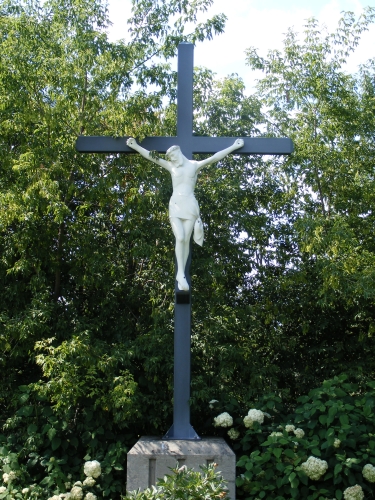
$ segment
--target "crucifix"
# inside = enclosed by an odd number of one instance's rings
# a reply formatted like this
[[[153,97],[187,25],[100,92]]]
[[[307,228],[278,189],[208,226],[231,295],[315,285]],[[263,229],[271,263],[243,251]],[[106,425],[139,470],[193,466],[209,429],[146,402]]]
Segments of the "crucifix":
[[[176,240],[176,264],[174,330],[174,400],[173,424],[163,439],[200,440],[190,423],[190,368],[191,346],[191,282],[189,273],[191,260],[190,239],[194,228],[194,240],[201,245],[203,241],[203,227],[200,218],[198,204],[194,196],[195,182],[200,169],[209,164],[219,160],[235,150],[237,154],[264,154],[269,155],[292,154],[293,144],[290,138],[267,138],[201,137],[193,135],[193,44],[181,43],[178,47],[177,121],[177,137],[146,137],[139,145],[133,138],[127,137],[117,138],[102,136],[79,136],[76,143],[76,149],[83,153],[138,153],[169,171],[172,177],[173,191],[169,206],[169,217]],[[211,157],[201,161],[193,161],[193,154],[215,154]],[[166,153],[170,159],[164,160],[149,152]]]

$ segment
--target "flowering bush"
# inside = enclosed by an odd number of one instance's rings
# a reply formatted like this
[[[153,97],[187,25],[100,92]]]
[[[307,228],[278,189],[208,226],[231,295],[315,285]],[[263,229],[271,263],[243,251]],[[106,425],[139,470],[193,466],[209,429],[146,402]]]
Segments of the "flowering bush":
[[[298,428],[294,430],[294,433],[296,437],[302,439],[304,437],[305,433],[302,429]]]
[[[362,470],[362,474],[365,479],[370,482],[374,483],[375,481],[375,467],[371,464],[366,464],[363,468]]]
[[[83,482],[83,486],[92,487],[94,486],[96,482],[94,478],[93,480],[93,477],[87,477]]]
[[[264,415],[262,411],[255,409],[250,409],[247,416],[245,416],[243,420],[245,425],[245,427],[249,428],[253,427],[254,422],[259,422],[257,423],[262,424],[264,421]]]
[[[75,485],[71,490],[69,499],[70,498],[72,500],[81,500],[83,497],[83,491],[81,487],[77,485]]]
[[[230,438],[230,439],[235,440],[240,436],[240,432],[233,428],[227,432],[227,433]]]
[[[231,427],[233,424],[233,418],[226,412],[224,412],[214,418],[214,425],[217,427]]]
[[[347,500],[360,500],[364,499],[364,494],[362,488],[358,485],[354,485],[356,486],[348,487],[344,492],[344,499]]]
[[[85,499],[86,500],[97,500],[97,496],[96,496],[92,493],[90,492],[86,494]]]
[[[100,476],[101,474],[101,467],[99,462],[94,460],[95,461],[87,461],[84,466],[84,474],[89,477],[96,478]]]
[[[286,499],[299,498],[309,500],[325,500],[334,498],[338,500],[354,500],[374,497],[375,469],[375,382],[367,382],[368,392],[354,383],[347,383],[345,377],[341,376],[324,382],[323,386],[311,391],[308,396],[300,397],[294,414],[283,414],[281,407],[274,413],[270,425],[255,425],[246,429],[238,445],[243,451],[252,450],[247,454],[242,454],[237,464],[240,470],[236,483],[239,494],[249,500],[262,499]]]
[[[314,480],[318,480],[324,475],[328,468],[328,464],[325,460],[321,460],[315,457],[310,456],[307,461],[301,464],[301,468],[310,479]]]

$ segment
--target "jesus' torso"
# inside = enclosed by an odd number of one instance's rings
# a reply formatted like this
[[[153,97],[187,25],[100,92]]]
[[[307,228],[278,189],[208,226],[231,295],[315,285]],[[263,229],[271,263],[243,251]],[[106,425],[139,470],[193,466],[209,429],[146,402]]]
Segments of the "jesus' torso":
[[[196,163],[188,160],[184,160],[182,166],[177,167],[172,165],[171,172],[172,181],[173,189],[173,193],[176,195],[188,196],[194,193],[194,190],[197,178],[197,168]]]
[[[172,179],[173,189],[173,193],[169,205],[169,217],[172,218],[189,219],[195,221],[199,216],[199,207],[194,195],[194,190],[197,178],[197,166],[195,161],[184,160],[183,164],[179,167],[172,165],[170,171]]]

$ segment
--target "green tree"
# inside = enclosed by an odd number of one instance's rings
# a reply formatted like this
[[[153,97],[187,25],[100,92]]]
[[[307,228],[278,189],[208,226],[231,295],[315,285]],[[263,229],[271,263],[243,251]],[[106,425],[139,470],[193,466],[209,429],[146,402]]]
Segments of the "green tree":
[[[301,38],[292,29],[286,34],[283,50],[273,50],[264,59],[253,48],[247,51],[247,61],[252,68],[264,71],[265,75],[258,83],[258,97],[264,104],[268,133],[292,137],[296,152],[286,161],[273,164],[278,186],[283,193],[281,217],[274,219],[274,242],[270,245],[274,256],[270,266],[264,267],[258,288],[260,294],[255,307],[269,326],[272,339],[276,341],[275,356],[279,365],[283,367],[282,384],[296,392],[316,386],[324,379],[346,370],[355,375],[370,376],[374,371],[373,357],[374,305],[374,242],[373,237],[374,215],[373,141],[374,119],[374,62],[359,67],[358,74],[350,75],[345,72],[345,60],[355,49],[362,33],[375,19],[374,9],[368,7],[357,21],[352,13],[345,13],[335,33],[327,34],[314,19],[309,20]]]

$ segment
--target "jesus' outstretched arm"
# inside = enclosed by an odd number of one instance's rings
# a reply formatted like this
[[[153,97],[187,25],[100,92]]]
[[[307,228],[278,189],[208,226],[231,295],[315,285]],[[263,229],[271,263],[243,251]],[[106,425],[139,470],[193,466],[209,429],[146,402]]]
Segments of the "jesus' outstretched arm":
[[[170,172],[170,163],[165,160],[161,158],[153,157],[149,151],[138,144],[134,138],[130,137],[127,141],[127,145],[139,153],[145,158],[150,161],[164,168]]]
[[[216,153],[212,156],[204,160],[197,162],[197,172],[198,172],[204,167],[211,164],[221,160],[222,159],[237,149],[243,147],[244,143],[245,142],[241,139],[236,139],[236,140],[233,145],[223,150]]]

